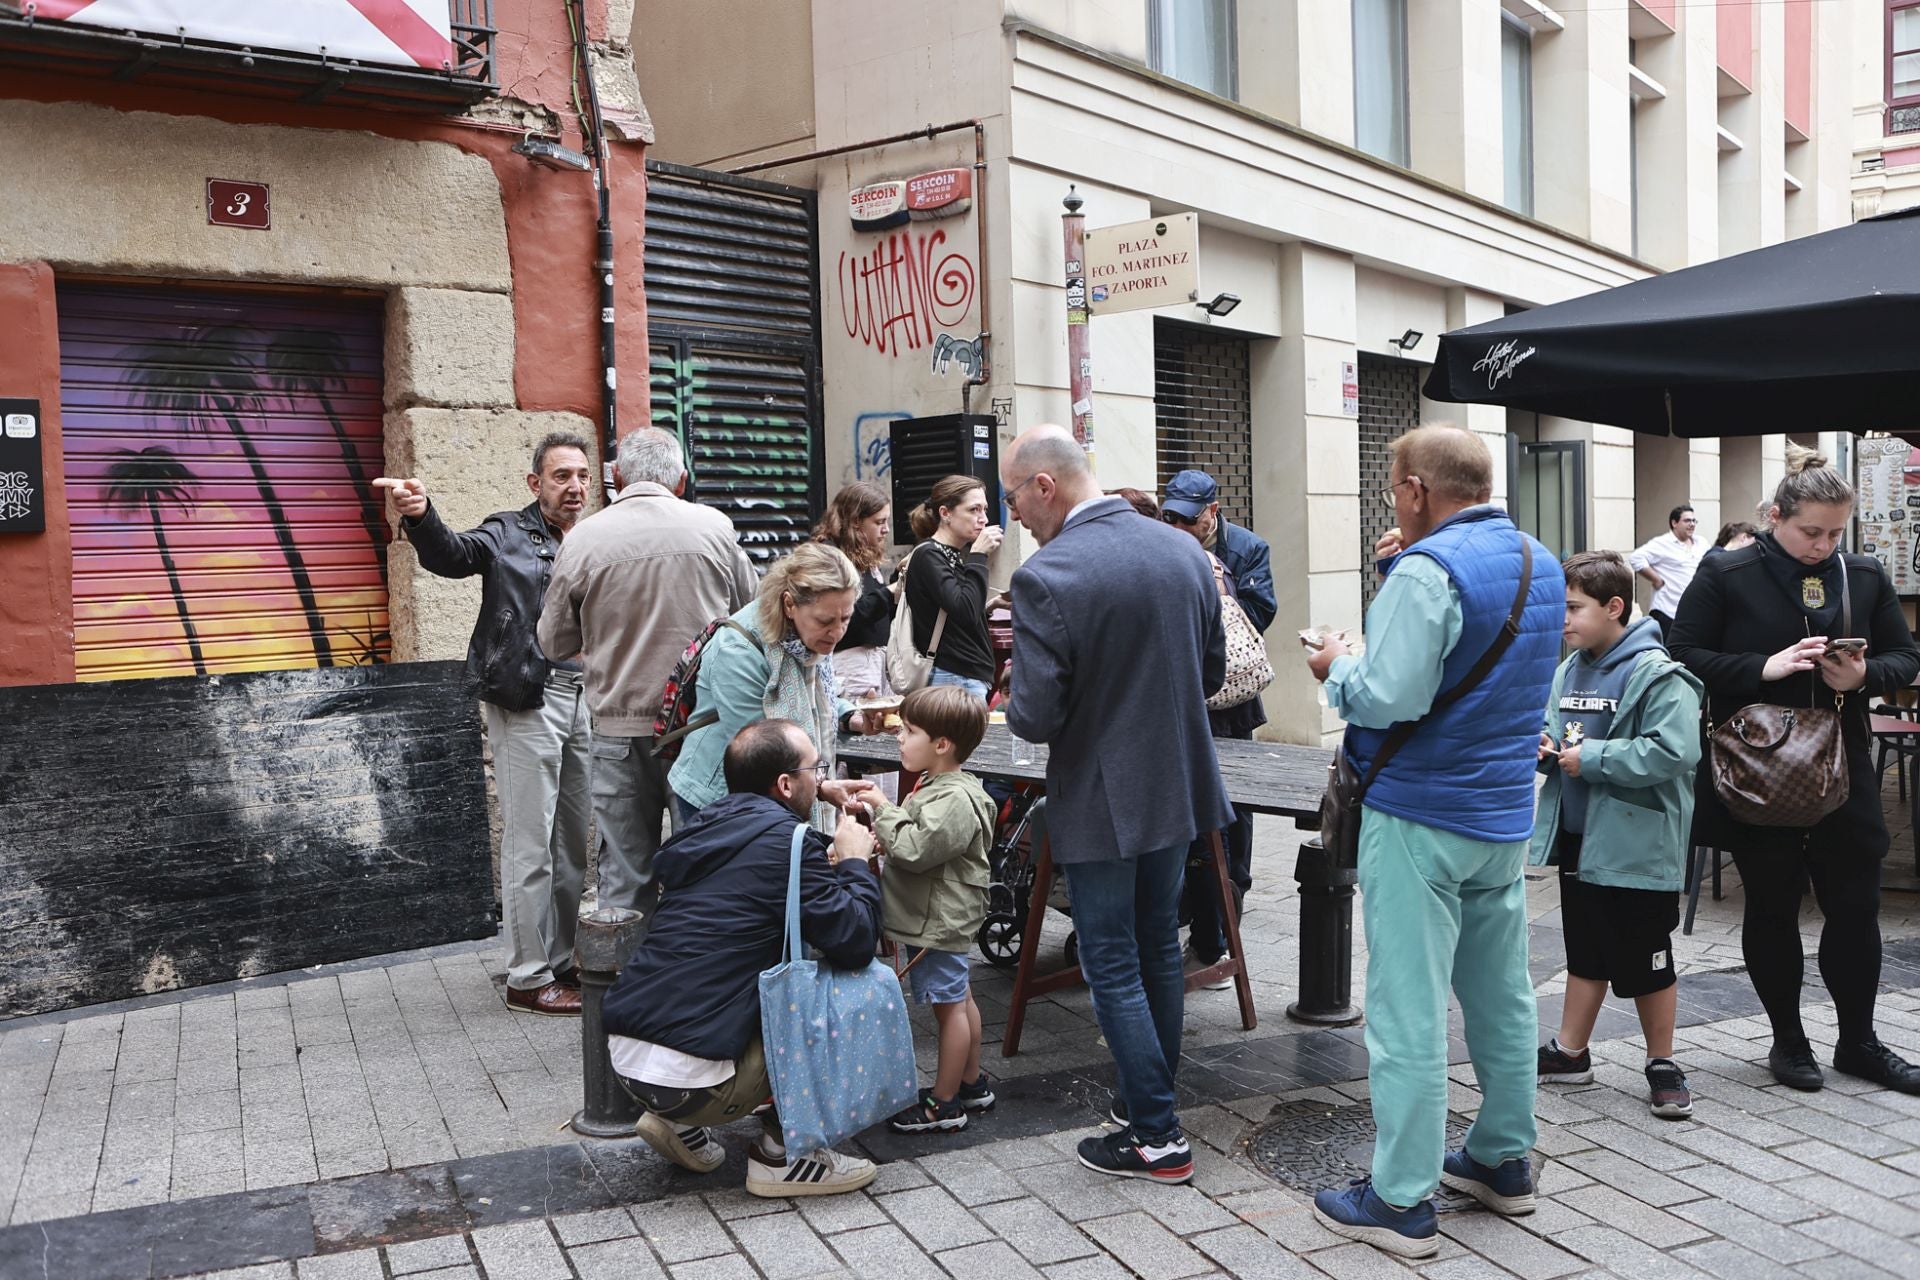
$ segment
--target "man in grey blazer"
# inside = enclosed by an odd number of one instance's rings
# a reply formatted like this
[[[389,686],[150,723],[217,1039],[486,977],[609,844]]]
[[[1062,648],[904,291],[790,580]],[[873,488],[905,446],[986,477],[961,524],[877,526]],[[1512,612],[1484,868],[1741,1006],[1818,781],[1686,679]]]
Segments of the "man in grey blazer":
[[[1003,455],[1000,478],[1008,509],[1041,546],[1012,577],[1014,640],[1009,726],[1024,739],[1049,743],[1047,822],[1054,859],[1068,877],[1081,964],[1120,1079],[1119,1132],[1080,1143],[1079,1161],[1095,1171],[1177,1184],[1191,1181],[1193,1160],[1174,1111],[1174,1078],[1180,1056],[1184,987],[1177,914],[1186,850],[1196,835],[1231,822],[1204,701],[1224,683],[1227,657],[1219,599],[1207,558],[1194,540],[1162,524],[1141,520],[1126,500],[1101,494],[1080,445],[1058,425],[1023,432]]]

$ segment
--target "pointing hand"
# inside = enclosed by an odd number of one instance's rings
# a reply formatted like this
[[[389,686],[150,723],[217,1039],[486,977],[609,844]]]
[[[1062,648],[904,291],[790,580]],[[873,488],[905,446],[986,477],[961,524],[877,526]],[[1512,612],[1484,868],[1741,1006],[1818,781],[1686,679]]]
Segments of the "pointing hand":
[[[418,478],[400,479],[381,477],[372,481],[373,487],[388,490],[393,505],[400,514],[409,518],[419,518],[425,514],[430,505],[422,483]]]

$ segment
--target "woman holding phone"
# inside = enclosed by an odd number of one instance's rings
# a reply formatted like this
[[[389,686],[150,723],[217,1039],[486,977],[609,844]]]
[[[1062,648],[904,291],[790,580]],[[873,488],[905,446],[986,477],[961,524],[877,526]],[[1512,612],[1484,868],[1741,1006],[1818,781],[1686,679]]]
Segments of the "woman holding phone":
[[[1907,1093],[1920,1093],[1920,1070],[1881,1044],[1874,1030],[1874,1006],[1882,963],[1878,919],[1880,864],[1890,843],[1869,750],[1868,701],[1909,686],[1920,673],[1920,656],[1891,583],[1877,559],[1837,549],[1853,510],[1854,490],[1818,453],[1790,444],[1787,469],[1766,515],[1773,526],[1749,546],[1704,560],[1682,600],[1669,637],[1670,652],[1705,683],[1715,725],[1752,703],[1839,709],[1849,777],[1848,801],[1811,828],[1759,827],[1733,821],[1713,790],[1711,749],[1703,756],[1697,789],[1700,838],[1731,850],[1746,892],[1742,944],[1749,973],[1775,1034],[1768,1065],[1778,1082],[1796,1089],[1819,1089],[1825,1081],[1800,1019],[1800,992],[1805,963],[1798,924],[1803,885],[1809,877],[1824,917],[1818,965],[1838,1014],[1834,1068]]]

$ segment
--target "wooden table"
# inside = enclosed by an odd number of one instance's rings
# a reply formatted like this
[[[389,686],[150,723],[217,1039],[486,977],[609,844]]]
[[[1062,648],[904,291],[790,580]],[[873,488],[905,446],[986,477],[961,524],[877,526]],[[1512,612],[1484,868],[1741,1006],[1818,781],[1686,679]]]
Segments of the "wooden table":
[[[1322,748],[1238,740],[1215,740],[1227,796],[1237,811],[1288,817],[1301,829],[1317,829],[1331,752]],[[1054,876],[1050,838],[1043,833],[1002,1048],[1003,1058],[1016,1055],[1027,1003],[1032,999],[1085,981],[1078,964],[1044,976],[1034,973],[1036,952]],[[1224,976],[1233,978],[1244,1028],[1250,1030],[1258,1024],[1220,831],[1209,833],[1210,859],[1215,871],[1229,951],[1219,962],[1186,975],[1187,991]],[[1016,763],[1013,737],[1004,725],[990,725],[984,738],[965,768],[979,777],[1019,782],[1044,782],[1049,750],[1042,744],[1025,744]],[[837,747],[839,760],[857,768],[882,771],[899,767],[898,745],[890,735],[841,735]]]

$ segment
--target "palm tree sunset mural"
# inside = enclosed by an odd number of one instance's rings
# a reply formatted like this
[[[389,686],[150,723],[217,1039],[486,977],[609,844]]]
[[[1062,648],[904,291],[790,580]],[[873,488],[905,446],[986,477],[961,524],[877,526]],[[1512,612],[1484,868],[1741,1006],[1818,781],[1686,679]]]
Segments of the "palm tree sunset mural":
[[[388,530],[370,478],[382,469],[380,303],[376,300],[245,292],[70,286],[60,289],[63,439],[73,533],[76,674],[82,680],[377,663],[389,657],[385,564]]]
[[[205,662],[189,606],[181,588],[178,570],[166,542],[164,509],[173,508],[186,513],[195,505],[192,494],[193,474],[165,445],[154,445],[140,451],[116,450],[121,459],[108,466],[104,499],[109,509],[121,514],[145,513],[150,520],[157,549],[181,623],[196,674],[206,674]]]

